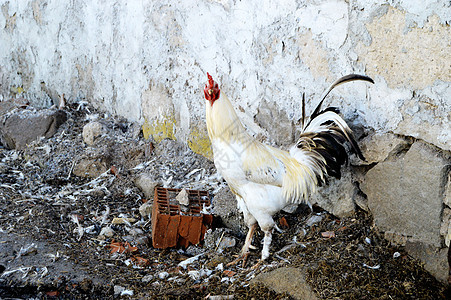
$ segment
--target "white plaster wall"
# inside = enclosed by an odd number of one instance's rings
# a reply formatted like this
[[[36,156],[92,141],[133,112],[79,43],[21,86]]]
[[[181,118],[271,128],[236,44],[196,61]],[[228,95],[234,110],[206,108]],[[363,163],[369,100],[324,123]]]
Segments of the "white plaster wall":
[[[0,0],[0,93],[4,100],[21,86],[29,98],[46,106],[63,93],[72,101],[87,100],[104,110],[141,122],[163,116],[162,110],[174,112],[176,122],[175,137],[187,141],[192,127],[203,123],[203,88],[207,70],[221,83],[222,89],[234,103],[243,121],[251,131],[274,137],[270,128],[260,128],[253,120],[263,99],[272,102],[293,121],[300,117],[300,94],[306,92],[309,108],[313,109],[320,95],[334,79],[349,73],[369,74],[377,84],[353,83],[337,88],[328,101],[341,108],[347,118],[380,132],[392,132],[421,139],[451,151],[451,106],[450,37],[451,7],[447,0],[397,1],[343,0],[316,1],[222,0],[194,0],[88,1],[28,0],[10,1]],[[156,92],[155,100],[168,109],[156,110],[145,108]]]

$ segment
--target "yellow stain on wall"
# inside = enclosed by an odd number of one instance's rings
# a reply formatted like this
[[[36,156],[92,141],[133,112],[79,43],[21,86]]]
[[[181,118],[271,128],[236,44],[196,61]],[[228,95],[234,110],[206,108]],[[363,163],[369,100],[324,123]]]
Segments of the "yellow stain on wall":
[[[438,15],[431,15],[421,28],[415,26],[406,31],[406,13],[391,6],[386,14],[366,25],[372,39],[372,43],[368,47],[361,43],[357,45],[356,50],[360,60],[366,64],[368,75],[372,76],[379,75],[383,76],[390,87],[399,87],[410,86],[416,89],[422,89],[434,83],[435,80],[451,81],[450,62],[451,45],[450,40],[451,26],[440,24]]]
[[[213,154],[211,146],[211,143],[206,130],[200,130],[197,128],[193,128],[190,133],[187,143],[191,150],[196,153],[201,155],[211,160],[213,159]]]
[[[148,139],[151,135],[157,143],[166,138],[173,139],[171,140],[176,140],[175,133],[176,122],[175,117],[171,115],[172,116],[166,116],[161,119],[153,120],[155,121],[150,121],[146,119],[142,127],[144,139]]]
[[[24,87],[16,86],[18,87],[14,86],[11,86],[10,90],[11,92],[12,93],[16,95],[19,95],[25,92],[26,91],[22,88]]]

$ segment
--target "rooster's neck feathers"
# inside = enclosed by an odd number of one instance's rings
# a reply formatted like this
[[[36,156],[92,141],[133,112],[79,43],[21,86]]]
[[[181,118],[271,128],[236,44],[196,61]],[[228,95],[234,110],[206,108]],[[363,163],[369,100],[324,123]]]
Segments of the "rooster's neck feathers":
[[[231,103],[225,94],[221,93],[218,99],[211,105],[209,101],[206,101],[206,116],[207,128],[210,139],[220,139],[228,143],[235,141],[239,142],[246,143],[253,139],[247,132],[238,117]]]

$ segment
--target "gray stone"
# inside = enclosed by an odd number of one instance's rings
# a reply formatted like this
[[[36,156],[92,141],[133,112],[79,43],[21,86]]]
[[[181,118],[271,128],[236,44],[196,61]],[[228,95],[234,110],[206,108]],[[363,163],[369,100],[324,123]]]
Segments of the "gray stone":
[[[409,142],[404,139],[393,134],[387,133],[374,133],[367,136],[358,142],[362,152],[367,162],[362,162],[355,156],[352,161],[353,164],[368,164],[381,162],[388,158],[392,153],[398,153],[402,149],[404,149],[409,146]]]
[[[6,147],[10,149],[24,149],[27,145],[41,137],[49,138],[55,134],[60,125],[66,121],[67,117],[66,113],[61,110],[44,109],[39,111],[25,110],[11,111],[6,115],[1,116],[2,122],[0,122],[0,142]]]
[[[107,171],[109,167],[107,163],[104,159],[100,158],[82,158],[81,160],[76,163],[73,170],[73,174],[79,177],[91,178],[95,178],[99,176],[101,174]]]
[[[153,199],[155,187],[160,183],[154,179],[151,175],[145,173],[141,173],[135,178],[134,182],[137,187],[144,193],[145,197],[149,200]]]
[[[243,220],[242,213],[238,210],[237,205],[236,196],[232,193],[228,187],[225,187],[220,190],[214,197],[212,201],[213,209],[215,215],[219,217],[224,225],[228,228],[235,234],[239,235],[247,232],[247,228]]]
[[[449,172],[448,175],[447,182],[444,194],[444,204],[448,206],[449,207],[451,207],[451,172]]]
[[[102,135],[104,131],[103,126],[102,124],[96,121],[91,121],[83,127],[83,131],[82,133],[83,139],[86,144],[91,146],[94,145],[96,138],[97,138]]]
[[[139,207],[139,209],[140,215],[144,218],[148,218],[150,219],[152,211],[153,203],[153,201],[148,201],[144,203]]]
[[[390,159],[378,164],[367,172],[365,179],[361,186],[363,191],[368,197],[368,205],[373,214],[376,225],[383,231],[390,231],[437,247],[441,245],[440,229],[443,204],[443,193],[445,180],[448,171],[449,159],[443,156],[434,148],[420,141],[414,143],[406,153],[400,153]]]
[[[268,288],[273,290],[278,293],[288,293],[292,297],[296,299],[308,300],[319,299],[313,291],[310,285],[305,281],[306,274],[302,269],[290,267],[283,267],[271,271],[266,273],[261,273],[251,280],[251,285],[262,284]]]
[[[447,256],[448,248],[439,248],[419,242],[408,241],[406,245],[406,249],[409,254],[423,262],[424,267],[426,271],[427,271],[436,278],[444,283],[446,283],[448,279],[448,260]]]
[[[345,217],[351,215],[355,210],[354,200],[357,194],[357,189],[353,182],[352,176],[349,169],[343,169],[341,179],[329,178],[329,184],[323,187],[319,188],[317,192],[312,194],[309,200],[312,205],[315,204],[326,210],[332,214],[339,217]]]

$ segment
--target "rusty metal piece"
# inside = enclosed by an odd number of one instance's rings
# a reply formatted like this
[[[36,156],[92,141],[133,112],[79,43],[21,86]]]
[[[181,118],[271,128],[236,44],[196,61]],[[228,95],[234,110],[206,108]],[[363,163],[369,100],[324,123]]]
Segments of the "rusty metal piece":
[[[176,198],[181,189],[175,189],[156,187],[152,212],[152,241],[153,247],[162,249],[172,247],[187,247],[191,244],[197,244],[203,240],[206,230],[212,226],[213,215],[201,213],[204,206],[207,207],[211,205],[208,191],[191,190],[187,190],[188,193],[189,205],[183,212]]]

